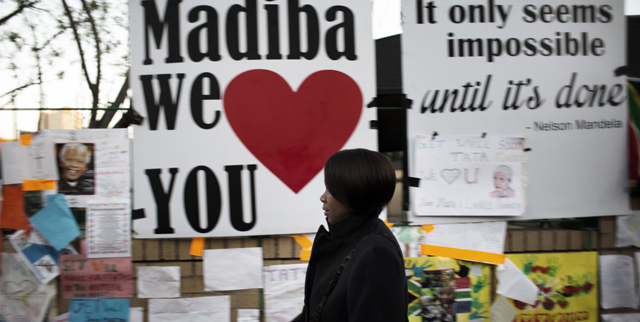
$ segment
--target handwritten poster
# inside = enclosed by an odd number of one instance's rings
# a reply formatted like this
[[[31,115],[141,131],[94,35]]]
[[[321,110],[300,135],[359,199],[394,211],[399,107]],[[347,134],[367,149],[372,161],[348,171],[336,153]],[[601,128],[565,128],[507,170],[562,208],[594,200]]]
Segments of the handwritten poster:
[[[86,220],[87,254],[88,258],[111,257],[131,257],[131,230],[130,226],[131,214],[130,200],[126,199],[105,199],[103,200],[92,200],[87,202]]]
[[[173,299],[150,299],[148,306],[148,316],[149,322],[165,322],[186,321],[199,322],[222,321],[230,321],[231,307],[231,297],[227,295],[225,296],[215,296]]]
[[[546,320],[557,321],[585,321],[598,322],[598,257],[597,252],[577,252],[575,253],[548,253],[526,254],[508,254],[507,256],[539,289],[536,302],[532,305],[515,300],[509,300],[518,312],[515,322],[525,322]]]
[[[114,321],[129,322],[129,315],[130,299],[80,299],[74,298],[69,301],[69,318],[70,322],[94,321],[95,322],[110,322]]]
[[[419,187],[412,188],[413,212],[416,216],[515,216],[522,215],[525,210],[525,187],[523,183],[524,143],[523,138],[451,136],[440,135],[436,136],[417,136],[414,141],[415,170],[414,175],[420,179]]]
[[[49,285],[41,284],[39,278],[34,275],[29,266],[18,254],[12,253],[2,253],[2,274],[0,274],[0,320],[7,322],[42,321],[47,310],[50,302],[56,291],[55,286]]]
[[[80,208],[85,208],[88,201],[97,197],[112,199],[131,199],[130,184],[130,158],[128,134],[127,129],[83,129],[81,130],[42,130],[36,138],[49,140],[53,143],[56,153],[59,178],[57,185],[58,192],[64,194],[69,207]]]
[[[442,257],[420,257],[418,258],[405,258],[405,268],[410,275],[407,282],[409,295],[408,317],[410,322],[437,321],[467,321],[488,322],[490,317],[491,293],[491,266],[486,264],[479,264]],[[470,274],[474,264],[481,267],[478,275]]]
[[[638,309],[640,302],[639,295],[636,286],[636,274],[634,262],[634,257],[623,255],[601,255],[599,258],[599,269],[601,285],[601,308],[606,309],[624,307]]]
[[[68,245],[58,251],[52,246],[46,240],[35,228],[28,232],[20,230],[10,236],[9,241],[18,254],[25,260],[29,267],[42,284],[46,284],[59,275],[60,271],[59,260],[59,256],[65,254],[78,254],[73,246]]]
[[[301,264],[275,265],[264,267],[264,274],[263,278],[264,282],[265,320],[268,322],[287,322],[292,320],[301,313],[304,305],[304,283],[308,264],[305,263]]]
[[[512,187],[515,197],[499,199],[510,207],[497,209],[497,201],[486,204],[492,211],[504,210],[494,215],[521,216],[525,219],[583,217],[628,213],[628,193],[619,187],[627,187],[627,93],[625,76],[615,72],[618,67],[626,65],[624,0],[570,0],[541,2],[524,0],[498,0],[488,1],[466,0],[402,0],[402,84],[404,92],[413,105],[407,111],[407,134],[414,144],[422,144],[436,131],[439,136],[460,135],[476,137],[526,137],[526,170],[529,181],[525,189],[526,195],[519,203],[511,201],[522,196],[519,184]],[[458,162],[434,171],[433,177],[420,163],[419,148],[408,149],[409,175],[420,178],[421,190],[426,177],[438,180],[446,193],[433,200],[419,191],[410,191],[409,201],[416,207],[408,219],[415,224],[466,222],[469,218],[455,217],[461,208],[453,209],[454,201],[462,200],[464,205],[483,213],[486,201],[475,199],[471,204],[450,193],[456,185],[459,193],[467,195],[469,186],[475,187],[475,167],[461,166],[462,156],[483,160],[483,149],[479,145],[475,152],[470,149],[459,155]],[[435,218],[422,216],[432,214],[440,198],[450,202],[448,211],[438,211]],[[480,172],[478,186],[492,187],[493,179],[489,174],[484,181]],[[497,189],[479,188],[474,197],[485,196]],[[488,155],[491,162],[503,162],[499,155]],[[522,200],[528,201],[524,212]],[[449,162],[453,162],[455,155],[450,155]],[[468,170],[466,184],[464,169]],[[446,179],[439,175],[443,169]],[[507,155],[515,151],[503,150]],[[478,218],[486,222],[492,218]],[[466,215],[479,215],[470,211]]]
[[[60,261],[61,271],[59,280],[63,298],[67,299],[72,298],[121,298],[132,297],[133,293],[132,276],[132,266],[131,257],[113,258],[105,259],[89,258],[84,254],[76,255],[60,255]]]

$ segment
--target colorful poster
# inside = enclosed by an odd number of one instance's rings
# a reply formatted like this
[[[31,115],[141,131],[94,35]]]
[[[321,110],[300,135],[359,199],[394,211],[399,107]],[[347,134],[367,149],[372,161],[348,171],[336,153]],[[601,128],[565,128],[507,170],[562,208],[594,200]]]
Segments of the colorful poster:
[[[86,321],[99,322],[111,322],[115,321],[124,322],[129,322],[129,317],[130,299],[80,299],[74,298],[69,301],[69,322],[76,322]]]
[[[597,252],[577,252],[575,253],[548,253],[526,254],[510,254],[506,256],[537,286],[539,290],[536,302],[532,305],[515,300],[509,300],[518,312],[515,322],[548,321],[598,321],[598,257]]]
[[[402,0],[402,88],[412,104],[406,115],[408,137],[417,145],[429,140],[435,131],[439,136],[504,137],[521,137],[526,139],[526,169],[528,181],[526,187],[526,212],[520,207],[519,213],[504,211],[496,215],[519,216],[523,219],[588,217],[628,213],[628,193],[619,187],[627,187],[627,89],[625,76],[615,72],[621,66],[626,66],[626,23],[623,0],[569,0],[544,2],[524,0],[499,1],[455,0]],[[469,218],[453,216],[461,209],[446,208],[445,214],[428,211],[429,195],[420,193],[431,168],[421,165],[416,149],[408,149],[409,175],[420,179],[420,188],[411,188],[409,199],[412,209],[408,220],[415,224],[431,224],[470,222]],[[466,166],[462,153],[456,162],[451,154],[449,167],[434,169],[434,180],[427,183],[440,182],[448,200],[436,190],[436,196],[450,202],[465,198],[472,184],[465,181],[464,169],[469,169],[467,177],[471,183],[475,178],[475,167]],[[481,171],[476,197],[493,193],[493,178]],[[469,206],[480,212],[491,212],[484,209],[484,200],[474,200]],[[513,185],[513,198],[500,198],[502,202],[512,203],[510,199],[521,197],[520,185]],[[467,153],[472,160],[483,157],[483,147],[478,145],[474,155]],[[489,156],[491,162],[502,163],[501,157]],[[450,192],[458,187],[462,197]],[[486,204],[496,211],[497,202]],[[438,214],[438,217],[425,217],[420,214]],[[479,222],[496,219],[479,217]],[[445,179],[439,175],[444,170]]]
[[[91,258],[110,257],[131,257],[131,230],[130,226],[131,214],[130,200],[126,199],[105,199],[103,200],[91,200],[87,202],[86,223],[87,257]]]
[[[120,173],[130,173],[130,158],[128,134],[127,129],[83,129],[81,130],[42,130],[39,135],[35,137],[35,141],[46,139],[53,143],[56,153],[57,165],[59,173],[59,179],[57,183],[57,192],[65,195],[69,207],[76,208],[85,208],[88,200],[95,199],[97,195],[102,198],[115,199],[131,199],[130,184],[130,179],[128,175],[124,175]]]
[[[181,1],[130,1],[131,69],[132,104],[144,119],[142,124],[133,126],[133,184],[135,208],[145,210],[145,218],[134,220],[134,229],[140,238],[214,237],[313,233],[325,220],[316,202],[323,189],[323,167],[327,159],[340,149],[357,148],[377,149],[375,131],[371,129],[371,121],[376,119],[376,109],[365,107],[375,96],[375,50],[372,35],[372,7],[370,1],[324,0],[273,1],[269,0],[185,0]]]
[[[488,322],[490,317],[491,293],[491,266],[486,264],[479,264],[442,257],[420,257],[418,258],[405,258],[405,269],[411,274],[408,280],[409,299],[408,314],[410,322]]]
[[[265,322],[286,322],[291,321],[302,312],[304,304],[304,287],[306,272],[308,264],[293,264],[265,266],[263,279],[264,283]]]
[[[390,229],[396,238],[399,244],[403,254],[403,257],[417,257],[426,256],[421,254],[421,246],[426,239],[427,232],[421,227],[409,226],[391,226]]]
[[[0,274],[0,321],[9,322],[42,321],[47,310],[50,302],[56,291],[55,286],[49,285],[41,284],[39,278],[34,275],[29,266],[18,254],[12,253],[2,253],[2,274]]]
[[[72,298],[121,298],[132,297],[133,292],[132,277],[132,264],[131,257],[112,258],[104,259],[87,258],[86,254],[79,254],[77,255],[60,255],[60,262],[61,269],[60,278],[60,286],[63,298],[67,299]]]
[[[48,242],[35,228],[28,232],[21,230],[17,231],[9,237],[9,241],[18,254],[25,260],[29,267],[42,284],[46,284],[59,275],[60,271],[59,260],[59,256],[65,254],[78,254],[73,246],[68,245],[58,251],[52,246]]]

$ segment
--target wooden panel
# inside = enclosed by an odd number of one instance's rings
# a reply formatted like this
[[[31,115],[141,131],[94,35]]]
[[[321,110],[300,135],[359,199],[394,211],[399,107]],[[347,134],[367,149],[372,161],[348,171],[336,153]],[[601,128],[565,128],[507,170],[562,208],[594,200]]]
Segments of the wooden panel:
[[[545,251],[549,251],[553,250],[553,248],[555,241],[555,235],[554,231],[550,230],[544,230],[540,232],[540,250]]]
[[[162,251],[161,258],[164,260],[175,260],[177,257],[177,251],[176,240],[174,239],[163,239],[162,242],[162,248],[161,246]]]
[[[280,237],[278,238],[277,239],[277,258],[292,258],[294,257],[293,251],[294,247],[295,242],[296,243],[294,239],[290,237]],[[294,256],[297,257],[299,257],[299,255]]]
[[[568,230],[558,230],[554,232],[556,236],[555,241],[554,250],[559,251],[563,251],[568,250]]]
[[[535,230],[530,230],[532,231],[526,231],[525,234],[525,251],[531,252],[540,251],[539,231]]]
[[[160,259],[160,240],[158,239],[147,239],[149,240],[145,240],[144,247],[144,256],[145,260],[150,261],[148,260],[155,261],[156,261]]]

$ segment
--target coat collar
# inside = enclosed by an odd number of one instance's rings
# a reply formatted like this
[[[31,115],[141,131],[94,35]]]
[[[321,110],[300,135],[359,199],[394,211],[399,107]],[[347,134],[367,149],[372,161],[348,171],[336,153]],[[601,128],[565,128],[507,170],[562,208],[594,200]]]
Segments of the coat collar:
[[[360,231],[361,229],[371,227],[370,229],[365,229],[366,232],[374,228],[372,228],[379,220],[377,216],[357,215],[349,215],[331,224],[328,223],[329,227],[329,231],[328,233],[332,239],[336,240],[347,239],[351,239],[362,238],[357,234],[353,234],[357,231]]]

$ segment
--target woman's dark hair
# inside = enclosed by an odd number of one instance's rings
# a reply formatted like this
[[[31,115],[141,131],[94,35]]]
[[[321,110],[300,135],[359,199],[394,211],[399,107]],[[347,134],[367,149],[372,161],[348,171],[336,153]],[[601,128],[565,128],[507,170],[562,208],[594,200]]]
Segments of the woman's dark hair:
[[[392,198],[396,184],[395,170],[389,158],[378,152],[362,149],[341,150],[331,156],[325,164],[325,184],[327,189],[335,199],[343,204],[352,214],[377,216]]]

